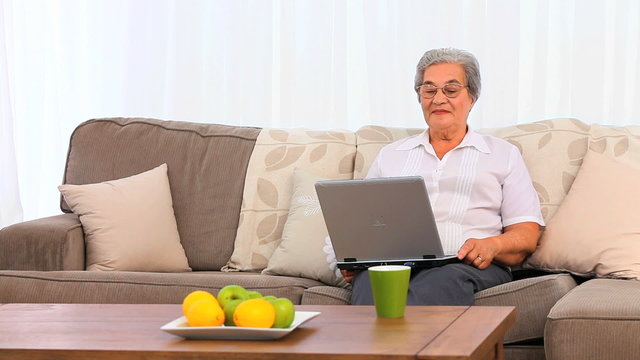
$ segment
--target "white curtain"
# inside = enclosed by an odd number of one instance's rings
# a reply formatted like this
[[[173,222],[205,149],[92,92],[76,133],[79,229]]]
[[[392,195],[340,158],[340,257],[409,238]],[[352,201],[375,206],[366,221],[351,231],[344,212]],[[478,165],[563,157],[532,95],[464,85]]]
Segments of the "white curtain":
[[[21,221],[23,216],[19,195],[18,179],[16,169],[16,161],[14,140],[13,136],[14,118],[14,113],[12,103],[11,80],[9,67],[7,61],[6,51],[9,47],[10,38],[4,36],[0,36],[0,201],[0,229],[4,225]],[[10,26],[9,19],[5,15],[5,8],[0,5],[0,30]]]
[[[419,127],[425,126],[412,88],[415,64],[425,50],[436,47],[457,47],[471,50],[480,60],[483,82],[482,94],[470,118],[471,127],[495,127],[567,115],[588,122],[623,125],[640,122],[640,2],[633,0],[413,0],[201,0],[0,0],[0,95],[1,113],[0,226],[59,213],[57,185],[61,182],[69,137],[77,124],[91,118],[113,116],[137,116],[176,120],[270,127],[342,128],[354,130],[365,124]]]

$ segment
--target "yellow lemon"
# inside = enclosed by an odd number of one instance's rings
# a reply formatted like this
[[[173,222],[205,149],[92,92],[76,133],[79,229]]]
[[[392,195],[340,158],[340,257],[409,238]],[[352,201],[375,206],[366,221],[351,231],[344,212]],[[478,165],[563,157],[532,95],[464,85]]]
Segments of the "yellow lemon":
[[[194,303],[189,307],[185,316],[186,316],[189,326],[195,327],[204,326],[219,326],[223,324],[225,320],[225,313],[216,301],[205,299]]]
[[[186,316],[190,306],[199,301],[204,300],[211,300],[217,303],[217,299],[210,293],[206,291],[202,290],[197,290],[188,294],[184,299],[182,305],[182,313]]]
[[[236,326],[244,327],[265,328],[270,328],[274,324],[275,318],[275,309],[273,305],[264,299],[258,298],[246,300],[239,304],[237,306],[233,314],[233,319]]]

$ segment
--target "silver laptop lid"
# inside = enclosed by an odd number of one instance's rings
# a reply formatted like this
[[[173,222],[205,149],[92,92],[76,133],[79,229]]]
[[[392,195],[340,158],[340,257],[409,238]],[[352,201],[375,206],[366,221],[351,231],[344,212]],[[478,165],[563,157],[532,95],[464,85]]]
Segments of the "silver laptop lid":
[[[444,256],[435,221],[423,178],[418,176],[356,180],[333,180],[317,182],[315,186],[328,230],[338,262],[355,262],[375,260],[389,260],[404,259],[439,258]]]

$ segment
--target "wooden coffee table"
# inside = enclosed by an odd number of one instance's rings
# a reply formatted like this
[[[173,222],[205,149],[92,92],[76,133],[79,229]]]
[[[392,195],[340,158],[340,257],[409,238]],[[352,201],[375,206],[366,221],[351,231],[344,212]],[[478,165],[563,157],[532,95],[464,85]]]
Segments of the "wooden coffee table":
[[[515,321],[515,309],[511,307],[444,307],[438,306],[408,307],[404,319],[378,319],[372,306],[296,306],[297,310],[320,311],[320,315],[304,324],[279,340],[268,341],[212,340],[186,340],[161,331],[160,327],[180,316],[180,305],[72,304],[0,304],[0,357],[12,359],[199,359],[205,358],[226,359],[493,359],[503,359],[502,340],[505,332]]]

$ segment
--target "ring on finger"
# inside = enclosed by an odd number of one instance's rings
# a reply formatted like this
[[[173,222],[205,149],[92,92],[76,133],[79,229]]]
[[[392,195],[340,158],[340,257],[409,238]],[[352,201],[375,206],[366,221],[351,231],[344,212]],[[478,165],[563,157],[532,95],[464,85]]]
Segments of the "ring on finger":
[[[479,258],[480,262],[484,262],[486,260],[479,255],[477,257],[478,260]]]

